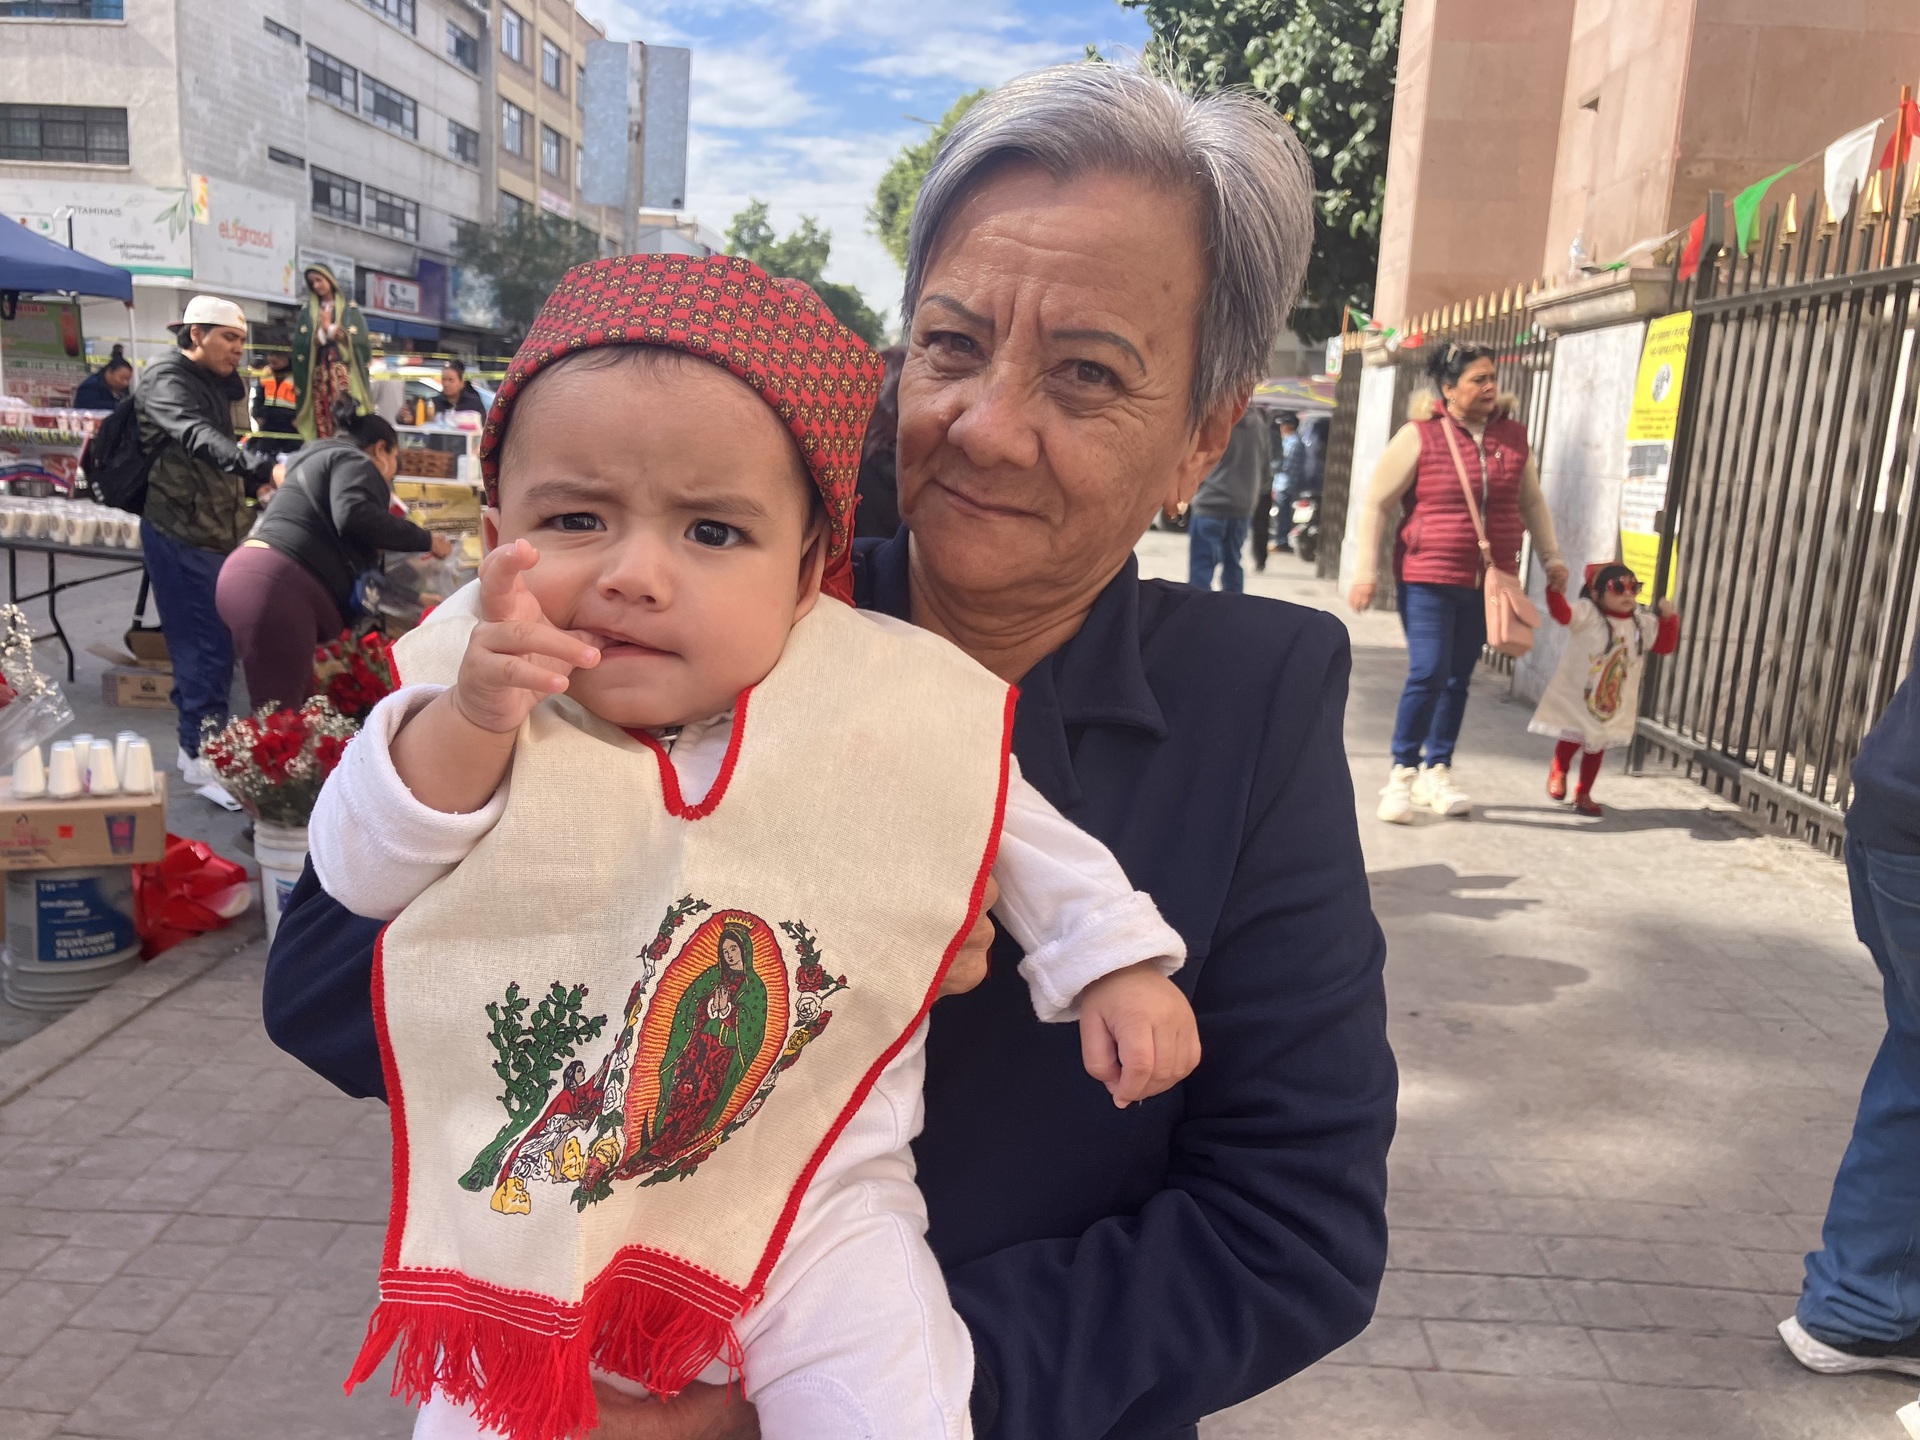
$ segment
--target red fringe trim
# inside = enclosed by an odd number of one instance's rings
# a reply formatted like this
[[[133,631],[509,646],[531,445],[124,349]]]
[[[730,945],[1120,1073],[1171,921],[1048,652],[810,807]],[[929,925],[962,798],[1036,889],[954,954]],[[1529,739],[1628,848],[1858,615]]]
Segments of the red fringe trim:
[[[590,1367],[631,1379],[665,1400],[676,1396],[717,1358],[726,1362],[730,1383],[743,1375],[744,1355],[732,1324],[653,1284],[611,1276],[592,1286],[559,1333],[538,1332],[458,1305],[383,1298],[370,1319],[367,1336],[345,1388],[350,1391],[370,1378],[390,1349],[396,1352],[392,1394],[419,1405],[435,1392],[472,1409],[482,1426],[516,1440],[575,1440],[593,1430],[599,1418]]]

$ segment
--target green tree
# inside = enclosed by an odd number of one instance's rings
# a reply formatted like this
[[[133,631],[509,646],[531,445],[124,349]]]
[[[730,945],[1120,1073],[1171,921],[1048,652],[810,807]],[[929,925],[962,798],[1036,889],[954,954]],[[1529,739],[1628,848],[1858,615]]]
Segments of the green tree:
[[[554,1078],[579,1045],[599,1037],[607,1016],[585,1017],[581,1011],[588,987],[575,984],[570,990],[556,981],[533,1009],[530,1024],[527,1013],[532,1002],[521,993],[517,982],[510,983],[501,1002],[488,1002],[484,1011],[493,1023],[487,1038],[499,1057],[492,1067],[506,1088],[498,1098],[510,1117],[493,1141],[484,1148],[458,1183],[469,1190],[482,1190],[494,1183],[509,1147],[518,1136],[541,1115],[551,1095]]]
[[[1246,85],[1289,121],[1313,161],[1317,192],[1317,235],[1294,328],[1304,341],[1315,342],[1339,331],[1344,307],[1372,308],[1403,0],[1119,0],[1123,6],[1143,11],[1158,47],[1188,82],[1203,90]]]
[[[502,323],[509,339],[517,343],[530,326],[550,293],[568,268],[600,256],[600,240],[593,231],[573,221],[526,206],[494,228],[471,230],[456,243],[455,255],[460,264],[484,277],[492,285]]]
[[[823,279],[823,271],[830,257],[832,235],[811,216],[801,215],[798,227],[785,237],[778,237],[769,220],[767,202],[752,198],[744,210],[735,215],[727,232],[727,253],[748,259],[772,276],[797,279],[812,287],[836,318],[876,349],[885,343],[882,321],[856,287]]]
[[[988,92],[978,88],[956,99],[925,138],[904,148],[891,163],[879,182],[868,216],[869,226],[904,270],[906,264],[910,226],[917,197],[926,172],[952,128],[973,104]]]

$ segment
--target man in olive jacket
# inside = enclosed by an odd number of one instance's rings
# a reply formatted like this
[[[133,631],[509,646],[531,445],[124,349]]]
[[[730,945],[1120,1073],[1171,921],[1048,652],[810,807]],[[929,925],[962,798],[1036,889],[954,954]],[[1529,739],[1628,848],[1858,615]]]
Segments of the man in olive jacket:
[[[202,295],[190,300],[182,321],[172,326],[179,348],[148,365],[135,398],[143,447],[153,456],[141,530],[146,566],[173,664],[173,702],[178,712],[179,767],[191,785],[205,784],[215,778],[199,756],[202,725],[226,722],[234,660],[231,638],[216,609],[216,585],[223,559],[246,538],[255,513],[246,502],[272,481],[273,457],[247,454],[236,440],[232,402],[244,398],[244,386],[235,379],[247,339],[247,319],[238,304]]]

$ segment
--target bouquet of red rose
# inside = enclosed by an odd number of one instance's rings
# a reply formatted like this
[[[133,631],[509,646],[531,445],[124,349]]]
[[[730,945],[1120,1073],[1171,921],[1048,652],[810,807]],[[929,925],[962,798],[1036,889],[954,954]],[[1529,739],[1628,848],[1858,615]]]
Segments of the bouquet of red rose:
[[[337,712],[358,724],[363,723],[376,704],[397,688],[396,672],[390,649],[384,639],[376,632],[357,636],[348,629],[337,638],[315,648],[313,694],[326,698]]]
[[[348,741],[359,728],[354,721],[338,713],[325,697],[313,697],[297,711],[264,706],[252,716],[235,717],[217,731],[210,722],[199,752],[217,774],[220,784],[261,822],[290,827],[306,827],[323,781],[338,764]]]

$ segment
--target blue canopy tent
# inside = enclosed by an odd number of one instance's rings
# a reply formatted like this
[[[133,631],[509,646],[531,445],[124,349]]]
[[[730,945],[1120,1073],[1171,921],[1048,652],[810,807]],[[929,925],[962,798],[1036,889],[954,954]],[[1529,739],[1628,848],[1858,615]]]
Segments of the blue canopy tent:
[[[118,299],[132,309],[133,283],[130,272],[95,259],[36,234],[11,219],[0,217],[0,317],[10,317],[21,294],[61,293]],[[0,394],[4,393],[4,358],[0,355]]]

